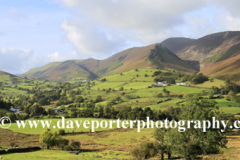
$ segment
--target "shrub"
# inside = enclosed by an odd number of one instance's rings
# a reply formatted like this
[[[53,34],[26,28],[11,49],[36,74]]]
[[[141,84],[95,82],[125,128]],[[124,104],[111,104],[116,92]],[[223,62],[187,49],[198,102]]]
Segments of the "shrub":
[[[144,142],[142,143],[141,143],[139,147],[135,148],[133,148],[130,152],[130,154],[136,158],[145,158],[145,159],[155,156],[157,153],[157,149],[155,148],[153,143]]]
[[[63,151],[64,147],[66,150],[67,145],[68,147],[69,141],[70,140],[64,139],[60,139],[58,142],[58,147],[62,149]]]
[[[79,141],[71,140],[70,139],[69,146],[70,146],[74,149],[80,149],[80,142]]]
[[[60,129],[58,132],[59,135],[65,135],[65,130],[64,129]]]
[[[122,91],[121,96],[124,96],[125,94],[125,92],[123,92]]]
[[[68,151],[73,151],[73,148],[70,146],[68,145],[63,148]]]
[[[15,144],[14,142],[11,142],[10,145],[12,148],[16,145]]]
[[[121,87],[120,86],[119,91],[123,91],[124,89],[125,88]]]
[[[40,136],[39,142],[48,147],[46,148],[49,149],[49,148],[57,145],[58,144],[59,136],[57,133],[52,133],[49,129],[44,131],[43,131],[41,135]]]

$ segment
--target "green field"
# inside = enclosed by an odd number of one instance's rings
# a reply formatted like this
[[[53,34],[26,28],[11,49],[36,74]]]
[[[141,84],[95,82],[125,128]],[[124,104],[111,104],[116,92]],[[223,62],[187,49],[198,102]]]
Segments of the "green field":
[[[223,80],[215,79],[213,79],[213,82],[207,81],[201,84],[191,85],[192,86],[200,87],[205,88],[211,88],[213,86],[220,87],[225,85]]]

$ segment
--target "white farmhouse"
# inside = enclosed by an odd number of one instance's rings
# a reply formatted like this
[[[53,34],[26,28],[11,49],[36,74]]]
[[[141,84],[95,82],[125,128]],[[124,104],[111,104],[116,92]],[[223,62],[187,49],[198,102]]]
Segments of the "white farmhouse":
[[[54,112],[57,113],[62,113],[65,112],[61,109],[57,108],[53,108]]]
[[[19,112],[21,110],[19,108],[15,108],[11,107],[9,111],[14,112]]]
[[[168,85],[163,82],[156,82],[157,87],[158,86],[161,86],[164,87]]]
[[[177,83],[176,84],[176,85],[181,86],[187,85],[187,83],[181,82]]]

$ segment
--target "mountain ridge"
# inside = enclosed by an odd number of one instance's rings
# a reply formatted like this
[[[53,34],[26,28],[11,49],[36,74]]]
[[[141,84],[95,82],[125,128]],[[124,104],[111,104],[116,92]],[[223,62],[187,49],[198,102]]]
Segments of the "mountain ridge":
[[[95,79],[98,77],[100,77],[112,74],[120,73],[129,70],[137,68],[167,68],[174,69],[178,71],[190,73],[195,73],[196,71],[192,66],[185,62],[181,60],[178,56],[173,53],[160,43],[155,43],[157,44],[152,44],[147,46],[130,48],[123,51],[115,54],[103,60],[99,60],[91,58],[84,60],[70,60],[62,62],[55,62],[47,64],[39,68],[32,69],[25,73],[20,76],[26,76],[29,78],[35,78],[40,80],[47,79],[51,81],[55,81],[68,80],[76,78],[80,78]]]
[[[219,78],[224,80],[233,78],[231,73],[235,75],[234,77],[238,77],[236,72],[232,72],[232,70],[240,70],[240,65],[235,65],[235,68],[229,67],[232,69],[227,71],[231,74],[226,74],[223,72],[219,72],[218,70],[226,71],[224,68],[231,66],[231,62],[235,59],[239,59],[240,49],[240,31],[224,31],[226,32],[213,33],[194,40],[192,40],[185,44],[178,41],[183,41],[184,38],[173,38],[164,40],[162,43],[164,45],[172,51],[177,55],[183,60],[198,61],[200,65],[199,71],[207,75]],[[182,46],[178,46],[179,43],[183,44]],[[235,78],[235,82],[240,81]]]

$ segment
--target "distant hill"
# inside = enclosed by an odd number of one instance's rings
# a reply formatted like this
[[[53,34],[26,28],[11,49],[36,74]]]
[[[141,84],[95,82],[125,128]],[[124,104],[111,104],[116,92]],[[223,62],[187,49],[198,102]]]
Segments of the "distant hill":
[[[92,58],[84,60],[70,60],[63,62],[58,62],[50,63],[41,67],[36,68],[32,69],[25,73],[20,76],[26,76],[29,78],[35,78],[40,80],[47,79],[51,81],[58,81],[62,80],[64,81],[72,79],[81,77],[83,78],[94,79],[100,76],[100,77],[129,70],[137,68],[165,68],[174,69],[181,72],[193,73],[197,71],[189,64],[182,60],[177,56],[161,44],[153,44],[148,46],[131,48],[118,53],[106,59],[102,60],[97,60]]]
[[[53,62],[45,65],[41,67],[35,68],[32,69],[25,73],[20,76],[22,77],[35,78],[39,80],[44,80],[46,79],[52,81],[61,81],[70,80],[76,78],[84,78],[93,79],[97,77],[95,74],[92,74],[87,71],[79,66],[75,61],[76,60],[67,60],[69,61],[59,62]]]
[[[15,75],[5,72],[0,70],[0,77],[2,75],[6,75],[15,76]]]
[[[217,78],[226,79],[226,78],[235,79],[235,82],[240,80],[237,80],[237,77],[239,77],[240,72],[238,72],[240,69],[240,65],[236,64],[239,62],[240,44],[240,31],[226,31],[228,32],[223,32],[211,34],[195,40],[194,39],[180,38],[171,38],[164,41],[161,43],[173,52],[183,60],[194,61],[199,62],[200,66],[200,71],[210,76],[213,76]]]

